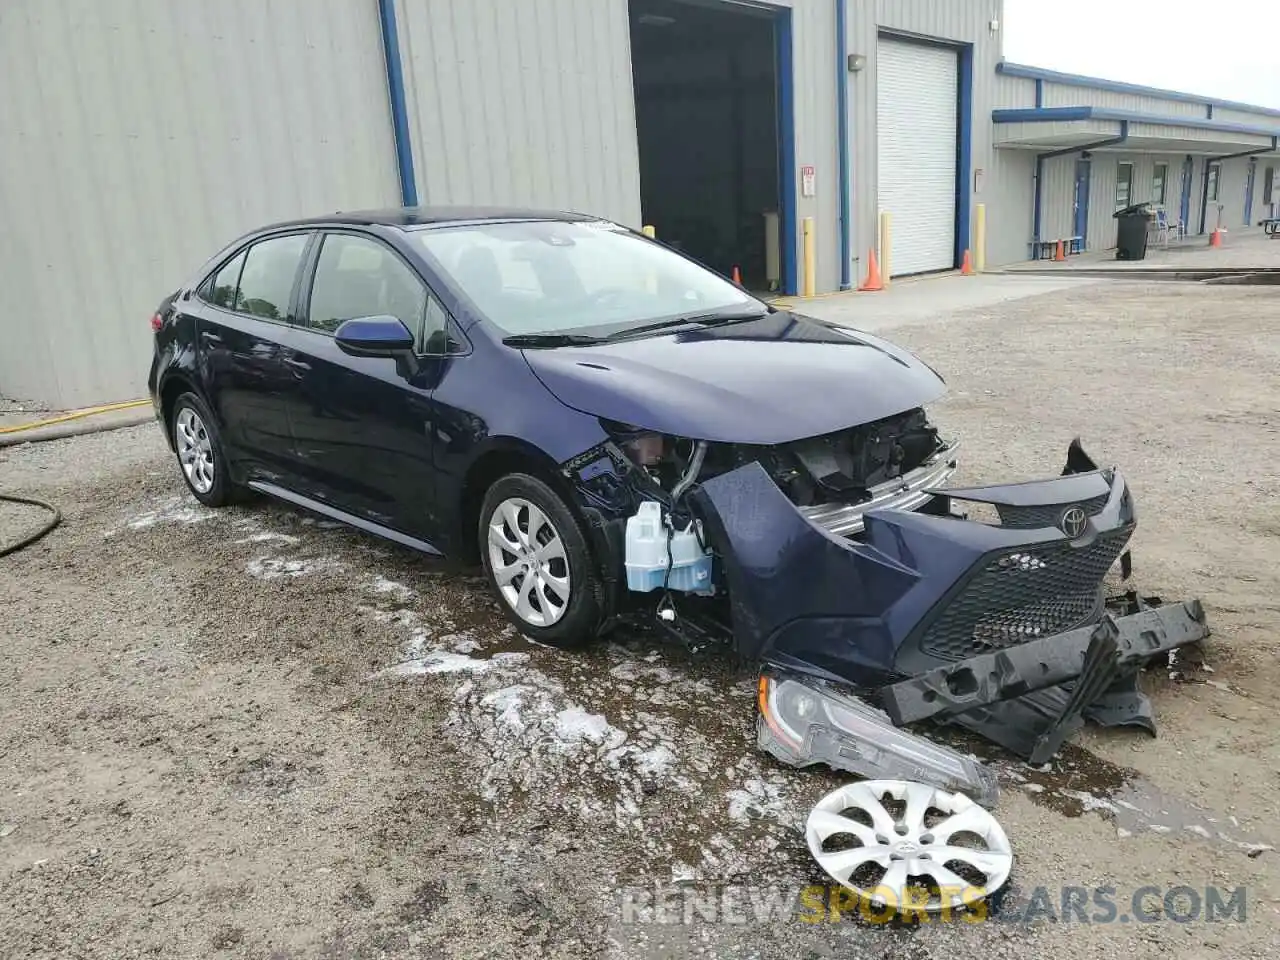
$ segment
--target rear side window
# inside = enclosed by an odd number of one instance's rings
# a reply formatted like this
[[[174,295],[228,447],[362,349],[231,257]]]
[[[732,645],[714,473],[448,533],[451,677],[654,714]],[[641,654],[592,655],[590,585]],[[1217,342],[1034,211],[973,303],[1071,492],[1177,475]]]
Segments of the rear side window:
[[[271,320],[287,320],[290,300],[298,268],[309,239],[304,233],[262,240],[249,248],[239,280],[235,310]]]
[[[393,316],[401,320],[421,344],[428,291],[421,279],[385,245],[371,239],[343,234],[326,235],[316,266],[310,300],[308,325],[317,330],[332,333],[346,320],[358,317]]]
[[[241,272],[245,259],[245,253],[242,251],[219,270],[213,277],[208,285],[205,297],[210,303],[228,310],[238,310],[237,291]]]

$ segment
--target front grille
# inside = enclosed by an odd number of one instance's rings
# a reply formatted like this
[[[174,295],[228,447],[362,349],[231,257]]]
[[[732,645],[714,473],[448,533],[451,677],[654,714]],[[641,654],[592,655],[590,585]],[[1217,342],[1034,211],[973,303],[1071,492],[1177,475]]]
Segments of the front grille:
[[[1098,614],[1102,581],[1129,539],[1132,527],[1106,533],[1087,547],[1073,548],[1066,540],[1040,546],[1010,549],[988,557],[952,597],[941,602],[943,608],[929,622],[920,641],[921,650],[938,658],[956,660],[1012,646],[1074,628],[1092,620]]]
[[[1081,506],[1088,516],[1094,516],[1104,507],[1109,498],[1109,494],[1103,494],[1075,504],[1068,503],[1062,504],[1023,506],[996,505],[1001,524],[1006,527],[1020,529],[1037,529],[1047,527],[1058,527],[1063,512],[1072,506]]]

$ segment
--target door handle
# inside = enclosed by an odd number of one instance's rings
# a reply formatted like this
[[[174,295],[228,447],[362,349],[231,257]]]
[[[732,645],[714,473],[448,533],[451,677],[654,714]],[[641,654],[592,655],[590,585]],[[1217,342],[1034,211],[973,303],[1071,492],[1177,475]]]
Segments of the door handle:
[[[283,358],[283,362],[296,370],[303,372],[311,370],[311,365],[305,361],[287,356]]]
[[[222,338],[218,335],[209,331],[202,331],[200,335],[201,339],[209,343],[220,344],[223,342]]]

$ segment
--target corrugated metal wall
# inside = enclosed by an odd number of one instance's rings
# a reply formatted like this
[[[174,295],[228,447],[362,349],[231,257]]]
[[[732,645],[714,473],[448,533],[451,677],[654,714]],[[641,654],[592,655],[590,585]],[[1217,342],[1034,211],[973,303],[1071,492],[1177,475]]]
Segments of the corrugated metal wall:
[[[419,200],[425,204],[507,204],[581,211],[639,227],[640,195],[627,0],[398,0],[399,29]]]
[[[1087,246],[1095,251],[1115,246],[1116,224],[1114,217],[1119,163],[1133,163],[1132,203],[1153,200],[1155,164],[1168,164],[1165,208],[1175,220],[1180,214],[1182,173],[1185,154],[1151,154],[1096,150],[1092,156]],[[1072,235],[1075,167],[1077,154],[1046,160],[1044,167],[1042,235],[1046,240]],[[1245,190],[1248,184],[1248,158],[1223,160],[1218,201],[1223,207],[1220,221],[1216,203],[1210,201],[1204,229],[1209,232],[1220,223],[1229,230],[1244,229]],[[1198,233],[1204,186],[1204,156],[1193,158],[1188,233]],[[1262,215],[1262,173],[1266,161],[1259,161],[1259,172],[1255,177],[1252,219],[1255,223]]]
[[[256,225],[288,217],[395,203],[399,199],[375,0],[6,0],[0,19],[0,283],[0,394],[64,407],[142,396],[152,348],[148,319],[159,301],[222,244]]]
[[[1206,117],[1206,105],[1198,103],[1168,100],[1152,96],[1078,86],[1045,82],[1043,86],[1043,106],[1049,107],[1062,106],[1091,106],[1130,110],[1165,115],[1193,117],[1202,119]]]
[[[996,98],[997,75],[994,68],[1000,57],[999,36],[990,32],[989,21],[1001,18],[1002,2],[955,2],[951,0],[878,0],[874,3],[849,0],[849,52],[863,54],[868,59],[862,72],[850,75],[850,107],[852,115],[853,249],[856,276],[865,271],[866,251],[878,242],[876,173],[876,39],[880,31],[934,38],[960,44],[973,44],[972,170],[982,169],[984,185],[994,173],[990,113]],[[999,215],[986,195],[972,197],[972,179],[968,185],[971,200],[988,201],[988,216]]]

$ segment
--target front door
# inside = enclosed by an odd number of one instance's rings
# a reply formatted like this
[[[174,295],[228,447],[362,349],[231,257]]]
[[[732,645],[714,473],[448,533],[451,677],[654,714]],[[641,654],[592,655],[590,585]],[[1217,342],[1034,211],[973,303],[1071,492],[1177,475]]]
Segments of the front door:
[[[434,535],[434,472],[431,464],[430,407],[432,364],[417,357],[373,357],[348,355],[333,338],[342,321],[356,317],[395,316],[421,339],[428,310],[428,289],[414,270],[382,240],[354,232],[330,232],[323,237],[309,284],[305,280],[299,306],[305,321],[285,359],[300,387],[288,409],[297,458],[297,492],[370,521],[430,542]]]
[[[1081,238],[1081,249],[1087,247],[1088,229],[1088,217],[1091,161],[1087,159],[1078,159],[1076,163],[1074,196],[1073,203],[1073,233]]]
[[[282,360],[282,345],[293,333],[290,323],[296,285],[310,233],[296,233],[259,240],[226,262],[182,309],[196,315],[201,372],[205,390],[228,446],[228,454],[254,472],[274,477],[289,470],[292,443],[286,411],[289,396],[297,387]]]

